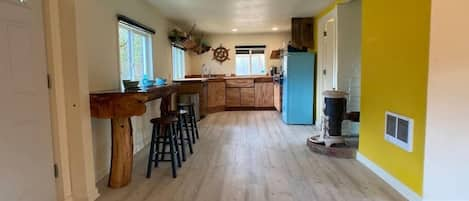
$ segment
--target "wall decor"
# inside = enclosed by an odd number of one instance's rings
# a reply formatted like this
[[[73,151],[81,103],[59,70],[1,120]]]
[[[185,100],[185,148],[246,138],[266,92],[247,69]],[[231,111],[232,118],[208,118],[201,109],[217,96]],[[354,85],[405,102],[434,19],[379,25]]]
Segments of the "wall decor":
[[[215,60],[221,63],[225,62],[226,60],[230,60],[229,55],[229,49],[228,49],[224,47],[220,44],[220,46],[214,49],[212,49],[213,53],[213,60]]]

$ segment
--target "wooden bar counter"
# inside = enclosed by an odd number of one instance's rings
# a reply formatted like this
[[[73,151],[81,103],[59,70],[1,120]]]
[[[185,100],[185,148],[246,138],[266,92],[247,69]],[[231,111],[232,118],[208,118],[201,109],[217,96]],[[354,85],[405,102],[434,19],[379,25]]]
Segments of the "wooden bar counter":
[[[114,90],[98,91],[90,93],[90,98],[91,116],[96,118],[107,119],[111,119],[112,131],[112,151],[111,166],[108,186],[112,188],[118,188],[123,187],[129,184],[131,180],[133,161],[133,146],[132,127],[130,119],[133,116],[142,116],[146,111],[145,103],[162,97],[160,109],[161,109],[161,115],[167,114],[170,109],[171,99],[171,94],[177,91],[176,85],[166,85],[164,86],[157,86],[146,88],[139,90]]]

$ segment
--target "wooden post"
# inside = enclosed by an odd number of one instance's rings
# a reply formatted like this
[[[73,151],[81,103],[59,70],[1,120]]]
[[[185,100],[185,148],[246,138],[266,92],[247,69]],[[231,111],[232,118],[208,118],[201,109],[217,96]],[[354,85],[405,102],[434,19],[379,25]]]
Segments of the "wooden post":
[[[130,117],[126,118],[111,118],[112,130],[112,151],[111,168],[109,180],[108,186],[112,188],[119,188],[125,186],[129,184],[131,180],[133,163],[133,144],[132,127]]]

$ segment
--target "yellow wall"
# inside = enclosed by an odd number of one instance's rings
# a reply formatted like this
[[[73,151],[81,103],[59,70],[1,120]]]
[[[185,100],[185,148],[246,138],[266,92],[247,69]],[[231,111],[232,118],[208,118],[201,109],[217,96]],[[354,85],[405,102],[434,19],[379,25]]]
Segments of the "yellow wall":
[[[426,96],[429,47],[430,15],[431,0],[397,0],[393,1],[375,0],[364,0],[362,6],[363,17],[362,40],[362,97],[361,101],[362,111],[359,152],[368,158],[406,185],[416,193],[422,195],[424,148],[426,103]],[[384,117],[385,111],[390,111],[408,116],[414,119],[414,151],[409,153],[389,143],[384,140]]]

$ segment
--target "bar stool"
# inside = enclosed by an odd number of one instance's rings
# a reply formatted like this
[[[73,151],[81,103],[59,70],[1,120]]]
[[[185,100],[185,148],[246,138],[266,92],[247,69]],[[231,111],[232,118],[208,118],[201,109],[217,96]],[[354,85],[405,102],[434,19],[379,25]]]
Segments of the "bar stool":
[[[176,178],[177,175],[176,170],[176,160],[178,167],[182,166],[181,162],[180,153],[179,149],[177,145],[177,129],[178,117],[171,115],[167,117],[155,118],[151,120],[153,127],[150,149],[147,170],[147,178],[151,177],[152,168],[152,164],[155,163],[155,167],[159,167],[158,166],[159,161],[165,161],[171,162],[172,174],[173,178]],[[170,154],[170,160],[165,160],[165,155]],[[167,144],[170,148],[170,151],[167,153],[166,149]],[[161,150],[160,149],[160,144],[162,145]]]
[[[178,105],[178,109],[181,110],[186,110],[190,113],[185,117],[188,119],[188,124],[186,124],[186,130],[188,126],[189,127],[190,127],[192,135],[193,143],[194,145],[196,141],[195,138],[199,139],[199,134],[198,129],[196,116],[195,112],[194,105],[193,103],[179,103]]]
[[[169,114],[173,116],[177,116],[178,118],[177,128],[177,132],[179,140],[177,144],[181,147],[182,157],[182,161],[186,161],[186,146],[188,146],[190,154],[193,154],[192,141],[191,134],[190,136],[187,120],[188,111],[184,110],[180,110],[176,111],[170,111]]]

